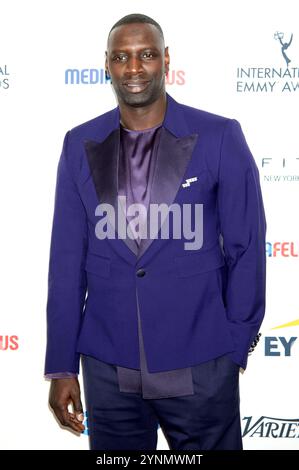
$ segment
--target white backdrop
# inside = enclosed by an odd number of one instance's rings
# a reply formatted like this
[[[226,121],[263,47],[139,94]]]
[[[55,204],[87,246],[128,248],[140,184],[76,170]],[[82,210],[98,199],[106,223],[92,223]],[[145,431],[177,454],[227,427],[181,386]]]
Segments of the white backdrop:
[[[108,31],[117,20],[129,13],[144,13],[154,18],[162,27],[169,50],[171,63],[167,91],[178,101],[195,107],[239,120],[260,172],[267,222],[267,310],[261,330],[263,335],[253,354],[249,357],[247,370],[240,377],[242,422],[244,449],[298,449],[298,333],[299,226],[297,204],[299,193],[298,113],[299,95],[299,53],[298,2],[289,0],[279,1],[240,1],[234,0],[186,1],[182,3],[140,0],[104,2],[92,0],[37,1],[0,0],[0,87],[1,225],[0,398],[2,424],[0,434],[0,449],[88,449],[88,435],[77,436],[59,426],[48,407],[49,382],[43,378],[46,332],[47,275],[56,172],[64,135],[71,128],[111,109],[117,105],[111,86],[103,83],[65,84],[66,69],[95,69],[104,72],[104,55]],[[285,52],[290,60],[287,77],[265,76],[280,71],[284,74],[287,69],[276,32],[288,43],[293,33],[292,43]],[[158,449],[169,449],[159,428]],[[250,76],[237,78],[237,70],[242,68]],[[292,348],[285,348],[292,338]]]

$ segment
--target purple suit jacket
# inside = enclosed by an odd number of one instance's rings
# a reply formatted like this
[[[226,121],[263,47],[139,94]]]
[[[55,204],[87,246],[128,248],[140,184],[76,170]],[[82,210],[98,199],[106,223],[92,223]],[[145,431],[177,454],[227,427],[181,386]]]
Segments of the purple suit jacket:
[[[238,121],[213,114],[178,103],[167,92],[167,105],[159,147],[150,203],[203,204],[203,246],[197,250],[184,250],[185,238],[173,238],[170,223],[170,238],[143,239],[138,255],[135,240],[119,238],[116,229],[114,238],[97,239],[95,228],[100,219],[95,210],[99,203],[108,203],[117,208],[120,107],[118,107],[67,132],[58,166],[49,265],[47,313],[47,342],[45,362],[45,374],[66,371],[79,373],[80,353],[88,354],[106,362],[130,368],[140,368],[136,296],[137,289],[144,332],[144,344],[149,372],[157,372],[193,366],[227,353],[240,367],[246,368],[249,348],[261,325],[265,311],[266,256],[265,251],[266,222],[257,166],[248,146]],[[196,176],[198,180],[183,186],[185,180]],[[145,274],[139,277],[141,267]]]

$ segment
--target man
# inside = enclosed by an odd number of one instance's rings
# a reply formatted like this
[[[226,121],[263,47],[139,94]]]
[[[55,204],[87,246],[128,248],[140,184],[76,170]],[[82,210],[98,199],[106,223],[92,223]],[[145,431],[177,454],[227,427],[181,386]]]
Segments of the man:
[[[159,422],[171,449],[242,449],[239,402],[239,368],[246,369],[248,354],[264,317],[266,264],[265,251],[266,222],[257,167],[237,121],[177,103],[165,90],[165,76],[168,72],[170,60],[160,25],[146,15],[132,14],[120,19],[111,29],[108,37],[105,68],[117,97],[118,107],[67,132],[58,168],[49,267],[49,287],[47,309],[47,343],[45,374],[51,381],[49,402],[60,423],[77,432],[84,430],[78,375],[81,356],[91,449],[156,449],[157,427]],[[194,209],[196,248],[186,248],[188,217],[175,226],[166,215],[155,228],[150,210],[156,204],[177,208],[183,217],[185,206]],[[133,215],[137,205],[146,209],[140,211],[137,225]],[[160,237],[167,221],[170,231],[168,238]],[[183,225],[184,232],[178,238],[176,230]],[[126,233],[121,237],[124,226],[121,217],[124,213]],[[144,230],[148,223],[154,234]],[[73,413],[68,408],[69,402],[73,404]]]

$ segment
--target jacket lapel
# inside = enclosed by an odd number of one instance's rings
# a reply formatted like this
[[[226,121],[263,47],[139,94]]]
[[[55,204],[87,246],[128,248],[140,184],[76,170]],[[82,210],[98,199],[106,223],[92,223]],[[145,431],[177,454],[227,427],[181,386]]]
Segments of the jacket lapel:
[[[119,225],[126,229],[122,231],[121,234],[131,232],[126,219],[124,210],[118,201],[118,176],[119,158],[120,136],[120,127],[112,131],[104,141],[100,143],[92,141],[85,141],[85,148],[88,159],[89,166],[100,205],[106,204],[113,207],[115,217],[107,211],[108,222],[111,230],[115,232],[115,238],[120,238],[118,223],[119,217],[122,222]],[[133,253],[137,255],[138,251],[138,247],[132,235],[131,239],[128,234],[123,240]]]
[[[151,191],[150,204],[154,204],[158,205],[163,203],[169,206],[174,203],[176,196],[178,192],[192,154],[197,138],[197,134],[179,138],[175,136],[165,128],[162,128],[159,145],[157,153],[157,158],[154,176]],[[158,219],[158,224],[155,231],[150,237],[142,239],[140,245],[137,257],[141,257],[155,239],[166,218],[165,213],[164,216]],[[148,234],[149,232],[150,212],[148,209],[147,218]]]

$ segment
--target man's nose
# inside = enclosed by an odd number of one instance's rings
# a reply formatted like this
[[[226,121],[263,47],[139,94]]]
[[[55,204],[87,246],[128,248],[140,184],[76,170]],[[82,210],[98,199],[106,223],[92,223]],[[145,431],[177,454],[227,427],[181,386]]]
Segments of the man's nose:
[[[134,56],[133,56],[131,57],[130,57],[127,63],[127,71],[133,74],[134,73],[136,73],[142,70],[142,64],[139,58]]]

